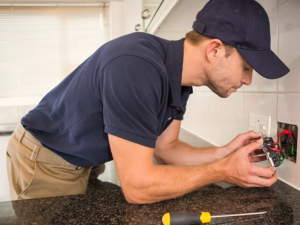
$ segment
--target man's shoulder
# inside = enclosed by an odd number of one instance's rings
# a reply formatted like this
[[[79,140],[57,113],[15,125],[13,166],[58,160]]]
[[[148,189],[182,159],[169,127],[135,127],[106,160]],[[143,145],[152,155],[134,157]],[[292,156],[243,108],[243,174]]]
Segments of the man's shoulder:
[[[158,63],[163,64],[167,56],[167,52],[169,43],[169,41],[155,36],[147,33],[135,32],[137,33],[133,33],[126,35],[122,36],[111,41],[102,46],[96,53],[102,56],[102,59],[106,58],[108,62],[116,58],[122,56],[135,56],[149,61]]]
[[[130,45],[130,47],[138,47],[141,43],[142,45],[146,44],[150,44],[153,46],[161,48],[167,48],[168,45],[170,41],[156,36],[151,34],[140,32],[134,32],[136,33],[131,33],[112,40],[112,42],[117,42],[126,43]]]

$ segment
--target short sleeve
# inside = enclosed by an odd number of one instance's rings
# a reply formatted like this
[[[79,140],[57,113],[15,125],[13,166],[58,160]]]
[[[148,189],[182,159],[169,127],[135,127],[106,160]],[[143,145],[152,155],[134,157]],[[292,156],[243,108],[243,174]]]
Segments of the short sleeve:
[[[103,112],[105,128],[105,132],[122,138],[148,147],[154,148],[158,134],[158,114],[161,107],[160,103],[162,88],[160,75],[153,65],[144,59],[134,56],[119,56],[111,61],[104,69],[101,74],[100,84],[103,107]]]

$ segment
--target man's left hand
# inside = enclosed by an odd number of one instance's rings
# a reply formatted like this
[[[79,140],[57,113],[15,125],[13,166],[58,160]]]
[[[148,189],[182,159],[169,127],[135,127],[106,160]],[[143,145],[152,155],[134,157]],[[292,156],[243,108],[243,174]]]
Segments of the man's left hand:
[[[240,134],[224,147],[225,154],[224,157],[225,157],[233,153],[234,152],[238,149],[249,144],[250,142],[258,140],[261,136],[261,133],[256,132],[252,131],[247,132],[242,134]],[[250,158],[248,159],[252,162],[258,162],[266,159],[266,157],[265,156],[259,157],[252,157],[252,156],[260,154],[263,154],[263,151],[258,149],[257,149],[249,155]]]

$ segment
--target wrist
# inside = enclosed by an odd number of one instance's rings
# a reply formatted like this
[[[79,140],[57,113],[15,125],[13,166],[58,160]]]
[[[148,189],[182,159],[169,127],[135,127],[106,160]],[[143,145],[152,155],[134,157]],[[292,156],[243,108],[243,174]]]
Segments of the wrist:
[[[226,177],[225,172],[225,160],[223,159],[221,159],[211,164],[211,169],[212,167],[215,177],[215,181],[213,182],[216,182],[225,181]]]
[[[222,147],[219,147],[217,150],[218,159],[222,159],[226,157],[230,154],[226,145]]]

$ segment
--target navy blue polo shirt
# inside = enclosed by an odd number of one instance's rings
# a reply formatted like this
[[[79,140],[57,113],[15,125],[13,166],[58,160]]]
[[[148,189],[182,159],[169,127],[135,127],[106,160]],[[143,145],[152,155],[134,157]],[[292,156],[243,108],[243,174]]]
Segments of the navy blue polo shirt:
[[[108,133],[119,137],[154,149],[156,140],[174,119],[182,120],[185,112],[187,99],[192,91],[192,87],[182,87],[181,83],[183,56],[183,47],[184,39],[177,41],[169,41],[144,33],[137,32],[115,39],[103,45],[43,98],[36,108],[30,111],[21,121],[24,127],[45,146],[71,163],[82,166],[95,166],[112,160],[108,139]]]

